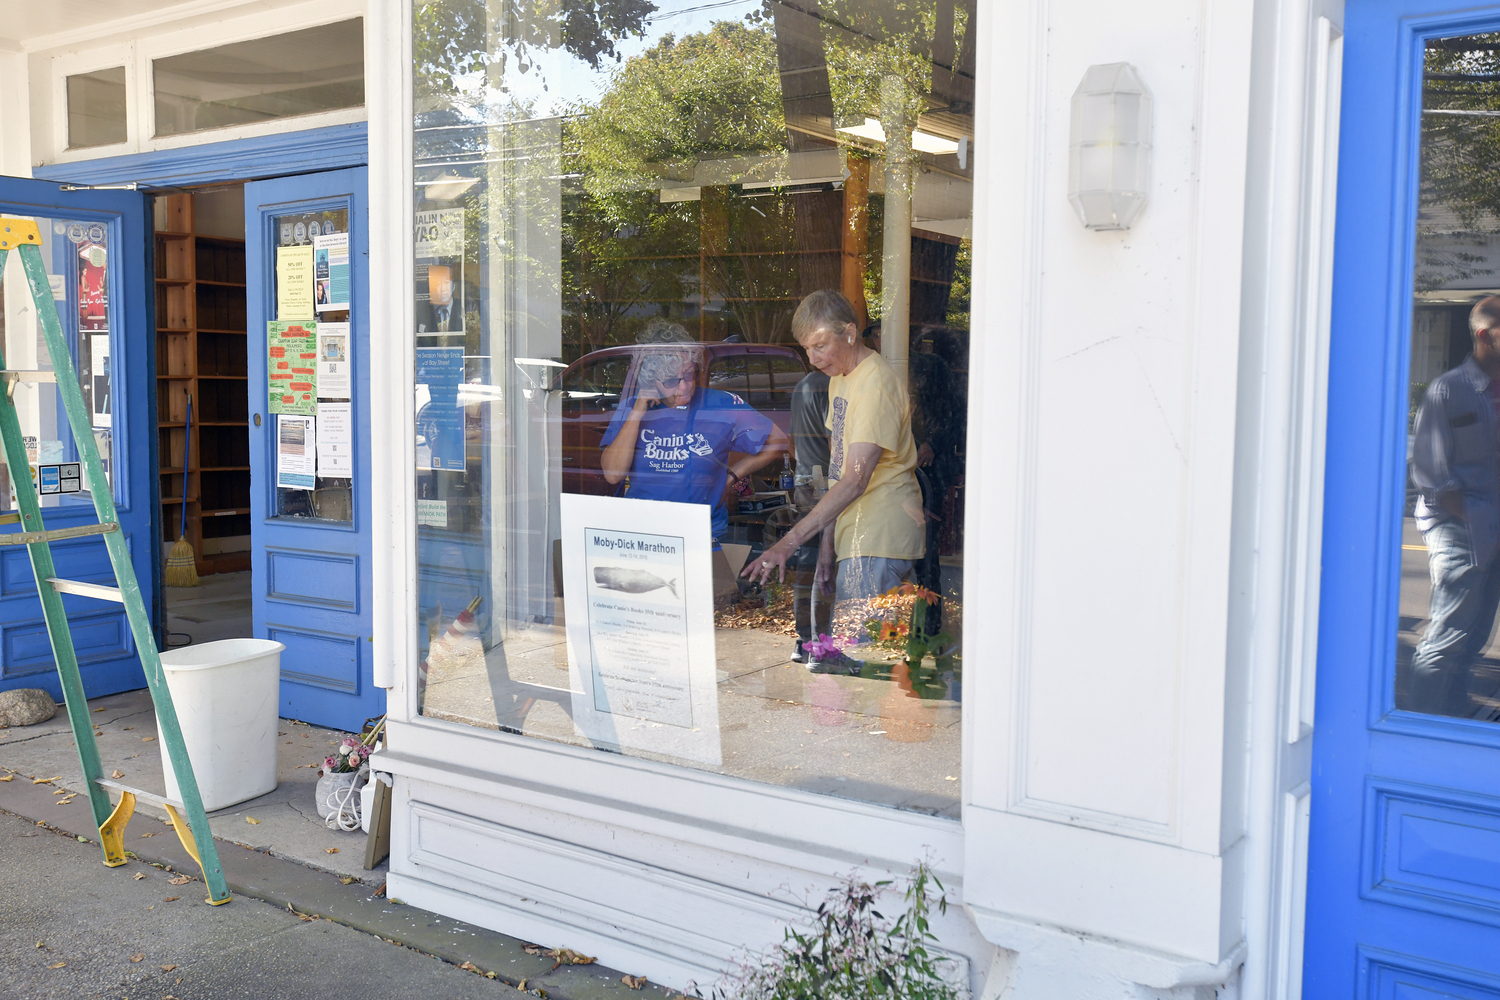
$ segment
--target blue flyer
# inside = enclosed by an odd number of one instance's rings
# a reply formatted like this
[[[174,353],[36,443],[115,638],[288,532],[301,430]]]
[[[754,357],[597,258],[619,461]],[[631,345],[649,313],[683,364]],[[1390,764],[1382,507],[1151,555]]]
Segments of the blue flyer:
[[[462,347],[417,348],[416,357],[417,414],[417,468],[431,470],[463,470],[465,465],[464,413],[457,397],[464,373],[464,356]]]

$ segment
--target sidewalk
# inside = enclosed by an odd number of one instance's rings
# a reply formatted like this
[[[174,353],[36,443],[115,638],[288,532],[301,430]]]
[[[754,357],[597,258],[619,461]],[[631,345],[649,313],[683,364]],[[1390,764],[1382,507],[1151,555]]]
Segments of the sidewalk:
[[[553,959],[526,951],[526,942],[384,899],[385,863],[370,872],[363,869],[365,835],[326,829],[312,804],[318,764],[344,733],[281,720],[279,787],[269,795],[209,815],[231,892],[327,919],[439,958],[510,985],[525,981],[526,991],[558,1000],[669,996],[668,991],[649,984],[638,992],[626,988],[619,973],[596,965],[553,967]],[[0,810],[97,843],[97,834],[86,799],[56,792],[84,790],[70,728],[62,708],[51,721],[33,727],[0,729],[0,768],[15,776],[0,784]],[[91,700],[104,772],[124,771],[123,783],[159,793],[164,790],[159,747],[149,693],[138,691]],[[143,861],[202,878],[159,811],[140,802],[126,834],[127,847]],[[107,869],[98,853],[98,878],[112,882],[130,880],[136,865]],[[202,897],[201,882],[181,887],[184,900]],[[205,921],[224,908],[199,905]],[[567,941],[540,943],[543,949],[570,947]]]

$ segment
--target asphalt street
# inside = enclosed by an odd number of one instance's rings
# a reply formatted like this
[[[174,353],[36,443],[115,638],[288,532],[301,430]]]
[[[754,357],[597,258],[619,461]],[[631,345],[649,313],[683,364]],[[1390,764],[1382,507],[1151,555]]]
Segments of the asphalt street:
[[[205,906],[202,882],[170,885],[171,874],[137,861],[113,870],[100,865],[100,847],[0,812],[0,996],[10,1000],[238,1000],[324,1000],[435,997],[456,1000],[523,997],[515,988],[325,919],[307,919],[257,900],[238,896],[225,906]]]

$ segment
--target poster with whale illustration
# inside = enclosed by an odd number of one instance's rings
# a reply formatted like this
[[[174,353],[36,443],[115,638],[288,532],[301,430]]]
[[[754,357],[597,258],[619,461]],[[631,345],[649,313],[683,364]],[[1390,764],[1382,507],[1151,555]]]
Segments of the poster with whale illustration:
[[[713,764],[721,764],[712,609],[712,572],[709,509],[706,505],[563,494],[561,514],[565,606],[574,721],[582,735],[596,744]]]

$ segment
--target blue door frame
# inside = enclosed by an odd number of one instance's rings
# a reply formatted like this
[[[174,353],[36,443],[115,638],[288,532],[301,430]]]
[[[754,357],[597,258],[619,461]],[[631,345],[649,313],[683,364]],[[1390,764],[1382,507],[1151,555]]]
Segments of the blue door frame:
[[[63,278],[67,296],[56,303],[76,364],[78,343],[77,254],[73,243],[49,230],[54,219],[104,224],[106,232],[106,273],[111,361],[112,455],[101,455],[111,466],[117,511],[147,608],[160,608],[161,559],[159,506],[156,499],[154,282],[149,211],[144,195],[122,191],[62,191],[56,183],[0,176],[0,214],[44,217],[52,255],[48,271]],[[19,545],[0,550],[0,690],[27,687],[45,688],[60,703],[62,693],[27,551]],[[112,603],[74,596],[64,598],[86,694],[91,697],[144,687],[145,681],[123,609]],[[58,572],[69,578],[114,585],[115,579],[104,545],[96,538],[80,538],[51,545]],[[97,519],[92,504],[81,500],[44,508],[42,517],[50,530],[92,523]],[[65,461],[77,457],[75,448],[56,456]]]
[[[34,170],[36,181],[4,181],[29,186],[26,200],[36,206],[64,204],[79,218],[115,219],[112,235],[121,247],[142,247],[141,253],[121,252],[124,268],[111,268],[110,294],[128,311],[130,328],[152,330],[155,300],[150,215],[144,194],[122,191],[60,191],[60,181],[76,185],[139,185],[142,192],[324,172],[364,166],[368,163],[367,125],[355,123],[216,142],[205,142],[176,149],[47,165]],[[119,458],[119,473],[130,477],[121,508],[122,521],[132,509],[151,525],[148,545],[144,530],[136,554],[138,575],[161,633],[166,619],[160,591],[161,564],[160,487],[156,449],[155,337],[149,336],[144,350],[115,349],[112,354],[129,389],[117,386],[114,397],[120,420],[130,420],[132,452]],[[89,697],[144,687],[144,679],[132,648],[129,656],[115,655],[91,675],[89,666],[82,668]],[[43,667],[31,670],[0,666],[0,687],[57,685],[48,649]],[[4,599],[31,581],[28,565],[22,578],[0,559],[0,629],[5,623]],[[0,630],[0,655],[9,663],[29,664],[42,653],[15,659],[10,646],[22,636],[7,641]],[[371,661],[367,651],[360,664],[362,689],[372,690]],[[137,205],[135,222],[124,219],[120,204]],[[83,612],[98,613],[98,602],[90,601]],[[362,564],[369,566],[367,532]],[[77,579],[93,578],[81,568]],[[80,660],[88,658],[80,645]]]
[[[1407,457],[1408,385],[1424,46],[1428,39],[1500,30],[1500,5],[1463,7],[1429,0],[1349,0],[1346,11],[1329,387],[1323,558],[1303,991],[1308,998],[1500,997],[1500,725],[1400,711],[1395,706],[1396,639]]]

